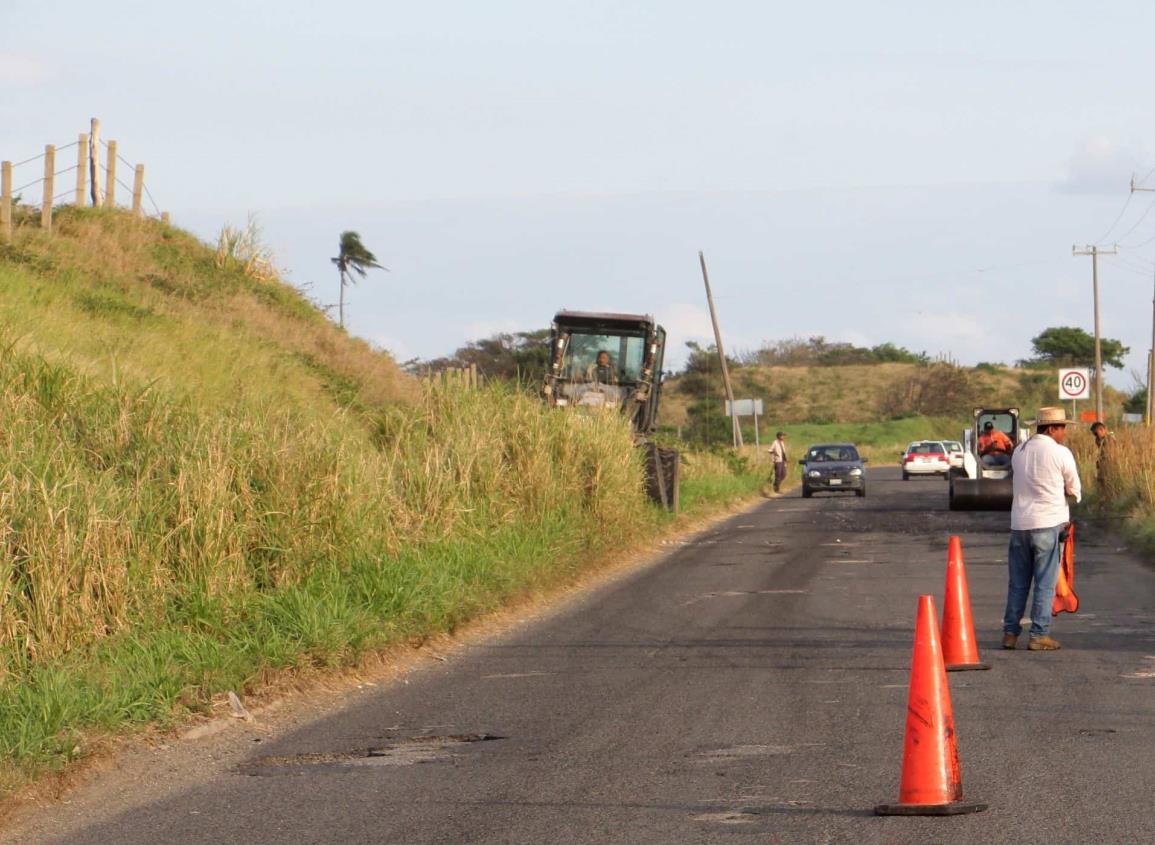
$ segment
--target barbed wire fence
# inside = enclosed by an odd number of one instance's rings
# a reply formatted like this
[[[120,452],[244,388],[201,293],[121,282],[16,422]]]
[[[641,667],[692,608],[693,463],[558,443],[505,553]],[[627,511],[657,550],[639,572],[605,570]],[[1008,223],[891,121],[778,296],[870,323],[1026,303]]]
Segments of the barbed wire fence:
[[[11,241],[17,215],[23,224],[35,220],[35,204],[24,200],[24,191],[36,188],[40,198],[39,227],[48,232],[52,231],[54,206],[70,203],[76,207],[117,207],[117,188],[123,188],[131,203],[120,204],[139,216],[145,216],[144,199],[148,201],[154,216],[167,223],[169,219],[169,213],[160,209],[146,183],[144,164],[131,162],[119,153],[117,140],[103,140],[100,136],[100,121],[94,117],[90,123],[90,132],[79,134],[77,141],[62,145],[46,145],[43,153],[18,161],[0,160],[0,240]],[[58,168],[57,154],[76,148],[76,163],[68,167]],[[117,173],[121,164],[133,174],[131,186],[121,179]],[[66,190],[57,193],[57,189],[72,173],[74,184]],[[13,182],[18,177],[23,183],[13,188]],[[40,169],[34,166],[42,161]]]

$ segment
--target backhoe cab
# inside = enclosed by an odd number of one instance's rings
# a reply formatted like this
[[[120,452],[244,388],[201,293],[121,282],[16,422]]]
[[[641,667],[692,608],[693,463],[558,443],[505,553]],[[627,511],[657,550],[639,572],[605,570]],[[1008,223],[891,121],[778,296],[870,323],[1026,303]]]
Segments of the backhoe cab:
[[[595,412],[618,412],[630,418],[637,445],[645,451],[647,494],[662,507],[677,512],[679,504],[680,456],[676,450],[660,447],[649,437],[656,428],[666,336],[666,332],[651,316],[613,313],[579,312],[562,310],[555,315],[552,326],[550,352],[543,391],[549,406]]]
[[[630,417],[635,432],[641,435],[652,433],[656,425],[666,333],[650,316],[624,314],[560,311],[554,318],[551,335],[551,350],[544,389],[545,398],[551,406],[617,410]]]

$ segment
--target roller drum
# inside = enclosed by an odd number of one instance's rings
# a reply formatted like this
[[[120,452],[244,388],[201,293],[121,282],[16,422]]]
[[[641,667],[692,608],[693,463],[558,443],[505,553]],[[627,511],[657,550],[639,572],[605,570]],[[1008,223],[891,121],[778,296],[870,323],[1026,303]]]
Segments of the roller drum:
[[[972,479],[955,477],[950,480],[950,510],[960,511],[964,510],[979,511],[1006,511],[1011,509],[1013,494],[1013,485],[1011,479]]]

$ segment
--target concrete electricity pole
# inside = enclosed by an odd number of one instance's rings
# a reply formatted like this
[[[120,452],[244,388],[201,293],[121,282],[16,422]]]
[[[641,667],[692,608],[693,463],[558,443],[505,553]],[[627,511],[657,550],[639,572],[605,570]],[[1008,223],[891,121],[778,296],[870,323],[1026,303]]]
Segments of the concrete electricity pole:
[[[1097,421],[1104,421],[1103,402],[1101,340],[1100,321],[1100,302],[1098,272],[1098,258],[1099,254],[1110,255],[1119,253],[1116,245],[1109,251],[1102,250],[1097,246],[1087,246],[1082,251],[1072,246],[1072,255],[1077,256],[1091,256],[1093,272],[1094,326],[1094,365],[1096,416]]]
[[[1155,424],[1155,296],[1153,296],[1152,333],[1152,342],[1148,357],[1147,388],[1147,400],[1145,412],[1145,421],[1148,426]],[[1155,188],[1146,188],[1137,186],[1132,175],[1130,187],[1131,193],[1140,192],[1155,192]]]
[[[1153,291],[1152,310],[1152,343],[1148,358],[1147,389],[1146,422],[1148,426],[1155,424],[1155,291]]]
[[[732,441],[735,448],[740,448],[744,445],[738,416],[736,412],[736,407],[720,330],[703,252],[699,250],[699,257],[716,343],[720,361],[727,401],[730,405],[732,424]]]

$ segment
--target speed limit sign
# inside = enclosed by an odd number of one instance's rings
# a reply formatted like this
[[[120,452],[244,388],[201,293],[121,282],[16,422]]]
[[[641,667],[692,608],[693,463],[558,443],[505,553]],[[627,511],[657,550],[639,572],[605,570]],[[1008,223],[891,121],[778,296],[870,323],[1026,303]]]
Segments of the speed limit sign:
[[[1090,369],[1069,368],[1059,370],[1059,400],[1080,400],[1090,398]]]

